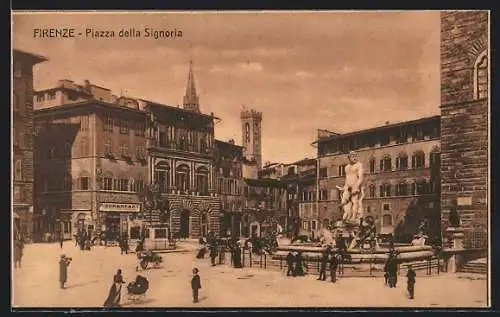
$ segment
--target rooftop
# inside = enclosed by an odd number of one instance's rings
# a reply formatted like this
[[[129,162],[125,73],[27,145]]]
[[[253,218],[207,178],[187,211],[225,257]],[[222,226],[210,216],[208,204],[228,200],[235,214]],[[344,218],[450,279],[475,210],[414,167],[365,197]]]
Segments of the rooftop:
[[[439,120],[440,115],[436,115],[434,116],[425,117],[414,120],[384,125],[366,129],[340,134],[334,135],[326,138],[322,138],[315,141],[312,144],[320,143],[336,139],[341,139],[341,138],[353,136],[363,134],[378,132],[392,129],[400,127],[406,126],[423,123],[427,121]]]
[[[32,53],[17,49],[13,49],[13,55],[14,55],[18,54],[31,60],[33,64],[37,64],[46,61],[48,61],[48,58],[45,57],[37,54]]]

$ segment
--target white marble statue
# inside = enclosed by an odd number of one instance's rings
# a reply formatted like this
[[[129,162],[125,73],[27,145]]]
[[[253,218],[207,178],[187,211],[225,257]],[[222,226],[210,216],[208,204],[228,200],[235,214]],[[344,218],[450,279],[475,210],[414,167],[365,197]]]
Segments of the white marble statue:
[[[357,220],[361,217],[362,207],[362,202],[364,195],[363,186],[363,169],[362,164],[358,161],[356,152],[351,151],[348,155],[349,164],[346,165],[345,170],[345,183],[343,187],[337,186],[338,189],[343,191],[342,196],[341,206],[344,212],[343,217],[343,222]]]

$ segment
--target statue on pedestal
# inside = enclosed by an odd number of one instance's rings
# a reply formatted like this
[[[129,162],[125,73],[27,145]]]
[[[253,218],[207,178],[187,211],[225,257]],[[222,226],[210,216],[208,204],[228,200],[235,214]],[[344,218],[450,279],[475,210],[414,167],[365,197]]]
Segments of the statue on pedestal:
[[[360,219],[362,215],[362,201],[364,197],[364,193],[362,185],[363,181],[363,169],[362,164],[358,161],[356,152],[351,151],[348,155],[349,164],[346,165],[345,170],[345,183],[343,187],[337,186],[338,189],[343,191],[342,195],[340,208],[342,208],[344,212],[342,218],[343,222],[352,222]]]

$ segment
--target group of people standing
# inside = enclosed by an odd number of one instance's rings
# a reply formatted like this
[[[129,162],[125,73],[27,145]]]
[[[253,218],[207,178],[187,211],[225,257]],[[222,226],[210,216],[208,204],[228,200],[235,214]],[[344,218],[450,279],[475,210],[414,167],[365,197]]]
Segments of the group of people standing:
[[[86,250],[90,252],[92,244],[91,240],[91,236],[87,231],[83,230],[82,231],[78,231],[76,235],[75,236],[75,246],[79,246],[82,251]],[[62,244],[61,242],[61,246],[62,248]]]
[[[286,258],[287,268],[287,276],[291,276],[290,275],[294,277],[299,276],[304,276],[307,269],[307,266],[302,251],[294,252],[290,251],[287,256]],[[306,270],[303,270],[305,266]]]

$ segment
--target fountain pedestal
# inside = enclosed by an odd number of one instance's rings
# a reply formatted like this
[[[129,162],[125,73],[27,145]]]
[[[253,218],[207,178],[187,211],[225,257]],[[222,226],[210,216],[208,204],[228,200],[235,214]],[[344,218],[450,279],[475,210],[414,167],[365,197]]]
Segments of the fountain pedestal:
[[[450,227],[446,229],[446,232],[450,234],[453,244],[452,248],[454,249],[452,250],[463,250],[464,230],[463,228],[459,227]],[[458,270],[461,264],[460,258],[458,254],[453,254],[449,260],[448,259],[447,270],[449,272],[456,273]]]

